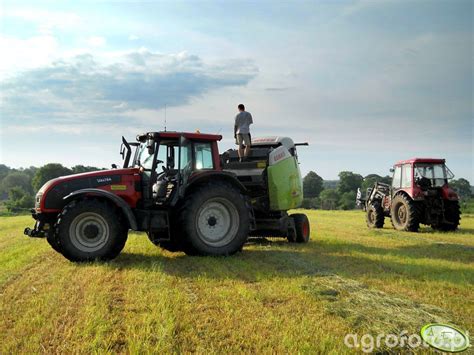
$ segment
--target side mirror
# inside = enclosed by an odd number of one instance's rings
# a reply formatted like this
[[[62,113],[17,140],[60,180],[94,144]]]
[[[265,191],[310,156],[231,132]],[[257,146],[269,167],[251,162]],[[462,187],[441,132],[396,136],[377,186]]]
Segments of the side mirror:
[[[117,165],[115,164],[113,164],[111,165],[112,169],[117,169]]]
[[[392,173],[394,173],[395,169],[392,167],[388,170]]]

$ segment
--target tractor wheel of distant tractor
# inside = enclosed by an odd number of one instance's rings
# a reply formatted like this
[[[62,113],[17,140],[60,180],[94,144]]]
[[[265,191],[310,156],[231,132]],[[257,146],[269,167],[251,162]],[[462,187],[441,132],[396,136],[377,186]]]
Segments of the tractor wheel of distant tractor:
[[[391,214],[391,219],[393,227],[397,230],[406,231],[417,232],[419,228],[420,220],[419,213],[414,201],[407,196],[403,194],[397,194],[392,201]]]
[[[106,202],[95,199],[86,199],[71,202],[65,207],[59,216],[56,229],[61,247],[62,254],[70,260],[80,262],[98,260],[109,260],[115,258],[121,251],[125,245],[127,239],[128,229],[122,221],[120,212],[118,212],[114,206]]]
[[[448,232],[457,230],[460,222],[461,216],[460,206],[458,201],[444,201],[445,215],[445,222],[441,223],[437,225],[432,225],[432,228],[436,230]]]
[[[366,214],[366,218],[367,226],[370,228],[383,228],[384,222],[384,214],[383,209],[380,203],[378,202],[371,202],[367,208]]]
[[[310,238],[310,224],[308,219],[306,215],[304,214],[293,214],[289,216],[293,219],[295,224],[296,234],[296,242],[299,243],[305,243],[309,242]]]
[[[183,243],[185,253],[191,255],[231,255],[241,250],[248,237],[250,220],[250,216],[244,196],[232,186],[223,182],[216,182],[196,187],[186,198],[180,214],[180,227],[186,239]]]

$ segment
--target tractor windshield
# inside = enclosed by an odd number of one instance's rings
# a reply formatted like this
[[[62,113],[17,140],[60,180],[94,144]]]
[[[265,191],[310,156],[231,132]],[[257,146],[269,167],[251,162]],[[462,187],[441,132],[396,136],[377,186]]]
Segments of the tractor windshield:
[[[448,179],[452,179],[455,175],[443,164],[435,164],[423,163],[419,163],[415,165],[415,176],[416,180],[427,179],[431,181],[433,186],[441,187],[446,183]]]

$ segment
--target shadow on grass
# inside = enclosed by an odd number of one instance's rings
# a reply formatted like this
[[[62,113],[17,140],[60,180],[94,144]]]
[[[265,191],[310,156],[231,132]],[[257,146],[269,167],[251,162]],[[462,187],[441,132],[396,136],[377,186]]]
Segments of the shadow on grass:
[[[391,249],[364,246],[360,244],[339,242],[335,243],[313,242],[307,245],[292,245],[282,240],[272,241],[265,238],[257,241],[259,247],[247,249],[230,257],[192,257],[179,253],[164,253],[148,254],[124,252],[121,256],[109,264],[111,268],[126,269],[138,269],[151,272],[159,270],[173,276],[188,280],[196,279],[239,280],[247,282],[256,282],[266,280],[304,276],[323,276],[329,274],[335,274],[354,279],[368,277],[382,281],[400,278],[423,281],[427,280],[448,282],[457,285],[474,284],[474,272],[454,266],[428,265],[415,261],[420,258],[435,258],[467,263],[468,258],[471,262],[474,255],[473,248],[455,244],[438,244],[407,246]],[[403,257],[403,261],[387,260],[392,255]],[[358,255],[351,255],[355,250]]]

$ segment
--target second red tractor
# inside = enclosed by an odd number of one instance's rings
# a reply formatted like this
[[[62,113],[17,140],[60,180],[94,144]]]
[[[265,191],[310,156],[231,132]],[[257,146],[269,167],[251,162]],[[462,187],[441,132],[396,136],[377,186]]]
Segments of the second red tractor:
[[[455,231],[458,227],[460,220],[460,214],[459,198],[455,191],[451,189],[448,183],[454,176],[445,164],[445,159],[414,158],[397,162],[392,170],[393,174],[391,185],[378,182],[373,187],[368,189],[365,200],[359,198],[357,203],[365,205],[367,224],[369,228],[383,228],[385,217],[390,217],[393,227],[398,230],[417,232],[421,224],[430,225],[433,229],[443,231]]]

